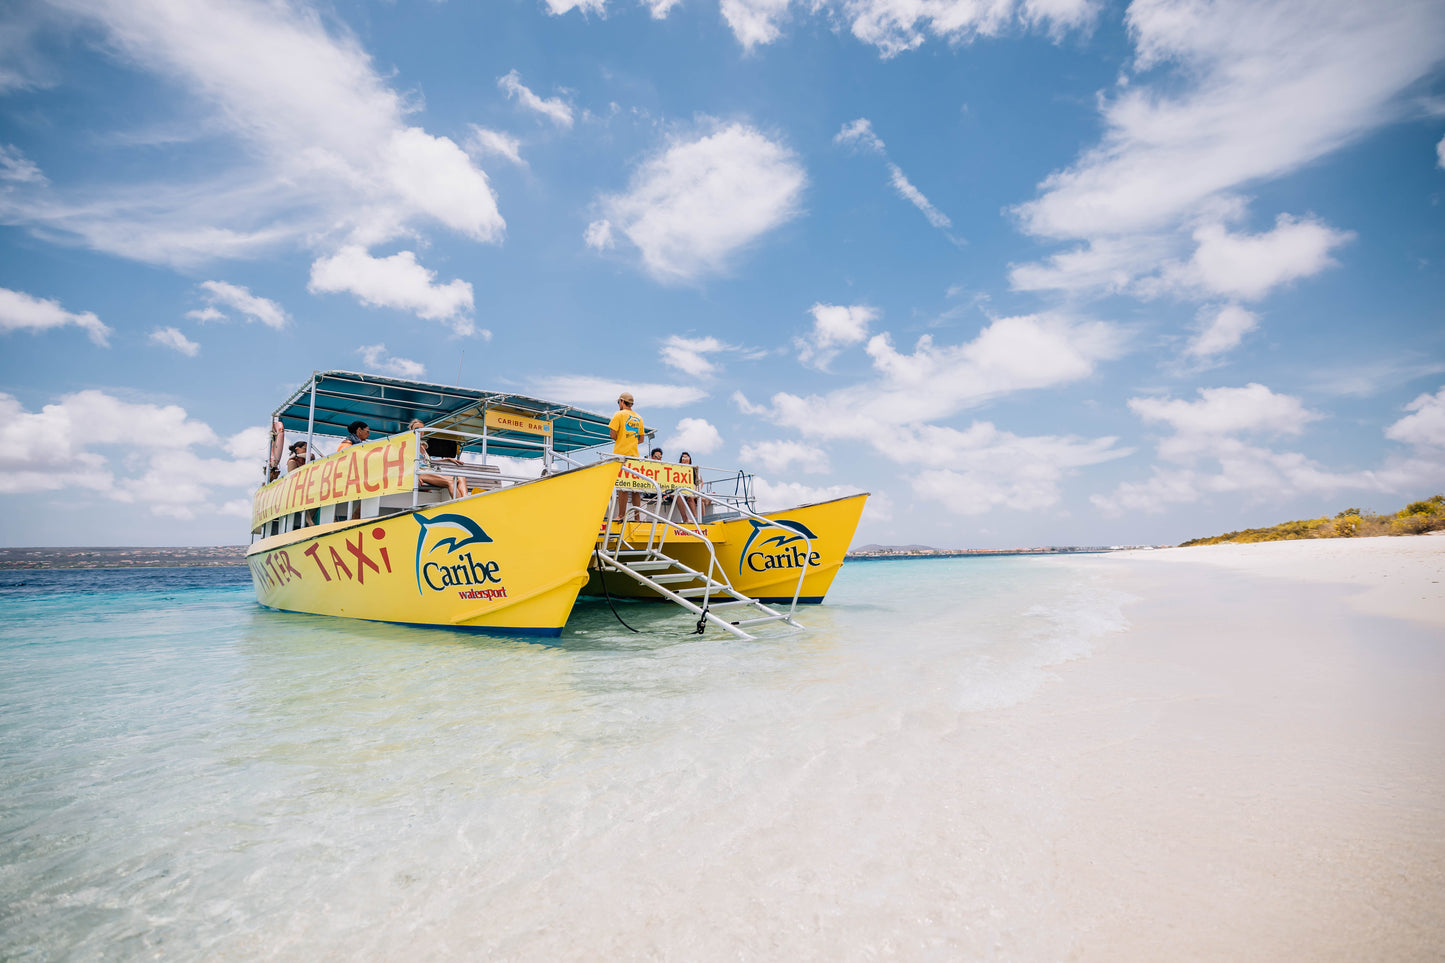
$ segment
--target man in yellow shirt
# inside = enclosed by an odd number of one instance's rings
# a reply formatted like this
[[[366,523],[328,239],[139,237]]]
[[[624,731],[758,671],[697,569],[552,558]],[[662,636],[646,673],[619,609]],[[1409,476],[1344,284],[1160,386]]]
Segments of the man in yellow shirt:
[[[613,453],[635,459],[639,453],[639,443],[645,432],[645,428],[641,417],[633,411],[634,398],[630,392],[622,392],[617,400],[618,410],[611,419],[609,425],[610,434],[614,442]],[[617,500],[618,519],[625,519],[629,506],[641,507],[641,492],[634,490],[625,490]]]

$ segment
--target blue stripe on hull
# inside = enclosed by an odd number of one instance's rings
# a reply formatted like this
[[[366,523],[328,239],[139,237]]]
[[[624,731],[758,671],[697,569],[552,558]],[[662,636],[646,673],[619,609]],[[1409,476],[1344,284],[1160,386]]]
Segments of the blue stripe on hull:
[[[272,611],[329,618],[346,619],[391,625],[492,635],[514,635],[549,638],[560,637],[563,628],[506,627],[459,625],[366,619],[353,616],[331,616],[268,606],[258,602],[258,606]]]

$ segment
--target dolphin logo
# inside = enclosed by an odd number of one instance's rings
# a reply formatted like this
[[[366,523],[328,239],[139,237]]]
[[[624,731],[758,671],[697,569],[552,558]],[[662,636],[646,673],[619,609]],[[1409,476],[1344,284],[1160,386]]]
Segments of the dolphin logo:
[[[740,554],[738,572],[741,574],[743,564],[753,543],[764,529],[781,526],[800,534],[794,535],[780,534],[763,539],[762,545],[775,544],[780,547],[800,539],[805,536],[809,539],[818,539],[817,535],[800,522],[781,519],[773,520],[771,524],[748,518],[752,530]]]
[[[492,538],[471,518],[457,513],[445,513],[428,518],[416,512],[412,516],[420,527],[418,537],[415,566],[418,590],[421,594],[421,562],[422,550],[429,534],[436,532],[460,532],[437,540],[430,551],[447,545],[449,555],[469,545],[494,542]]]

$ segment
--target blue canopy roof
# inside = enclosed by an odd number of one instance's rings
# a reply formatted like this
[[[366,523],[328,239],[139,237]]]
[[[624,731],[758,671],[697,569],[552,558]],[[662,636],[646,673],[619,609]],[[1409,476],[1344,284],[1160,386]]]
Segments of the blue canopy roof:
[[[345,371],[318,372],[291,395],[274,413],[290,432],[306,432],[310,413],[313,380],[315,384],[315,429],[319,435],[346,435],[348,424],[361,419],[378,435],[403,431],[413,418],[420,418],[430,432],[452,429],[460,433],[482,435],[487,410],[498,409],[520,413],[553,424],[552,447],[563,453],[610,443],[609,417],[561,403],[550,402],[508,392],[495,392],[420,382]],[[541,457],[537,434],[488,429],[487,452],[519,457]],[[481,450],[481,439],[458,439],[466,450]]]

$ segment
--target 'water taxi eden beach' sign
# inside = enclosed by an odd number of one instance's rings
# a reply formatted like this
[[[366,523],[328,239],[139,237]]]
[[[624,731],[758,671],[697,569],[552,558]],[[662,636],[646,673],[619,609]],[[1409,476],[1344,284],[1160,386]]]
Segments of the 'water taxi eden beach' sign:
[[[485,414],[485,423],[487,428],[497,430],[505,430],[545,435],[551,435],[553,426],[551,422],[532,418],[509,411],[498,409],[488,409]]]
[[[630,460],[624,464],[627,468],[657,482],[665,492],[679,486],[693,488],[695,481],[693,466],[649,460]],[[628,489],[651,492],[656,490],[651,483],[624,471],[619,477],[615,487],[622,489]]]
[[[414,436],[408,433],[347,448],[336,454],[306,465],[261,488],[253,499],[252,530],[278,517],[293,512],[388,494],[411,492],[414,486],[415,466]]]

